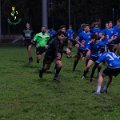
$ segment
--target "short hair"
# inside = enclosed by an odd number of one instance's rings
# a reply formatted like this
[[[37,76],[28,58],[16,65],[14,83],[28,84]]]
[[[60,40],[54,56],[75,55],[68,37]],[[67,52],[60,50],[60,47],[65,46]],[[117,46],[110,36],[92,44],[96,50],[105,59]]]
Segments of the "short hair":
[[[65,28],[66,28],[66,25],[62,25],[61,24],[60,29]]]
[[[120,22],[120,19],[118,19],[117,22]]]
[[[92,39],[98,40],[98,36],[96,34],[92,34],[91,36],[91,40]]]
[[[66,36],[66,34],[64,32],[60,31],[57,33],[57,36],[63,35]]]
[[[89,24],[85,24],[84,27],[84,28],[89,27],[91,26]]]
[[[107,23],[111,23],[114,24],[112,23],[114,22],[110,21]]]

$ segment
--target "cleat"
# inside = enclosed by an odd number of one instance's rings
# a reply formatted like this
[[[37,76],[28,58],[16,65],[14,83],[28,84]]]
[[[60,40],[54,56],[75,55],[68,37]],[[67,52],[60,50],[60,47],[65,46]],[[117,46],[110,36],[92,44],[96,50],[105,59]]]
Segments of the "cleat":
[[[102,91],[101,89],[101,93],[107,93],[107,89],[103,89]]]
[[[39,77],[42,78],[43,77],[43,73],[42,70],[39,70]]]
[[[83,77],[80,79],[85,80],[85,76],[81,76]]]
[[[28,64],[32,64],[33,60],[33,58],[29,58],[29,60]]]
[[[58,77],[54,77],[53,80],[55,81],[59,81]]]
[[[37,63],[39,64],[39,59],[37,59]]]

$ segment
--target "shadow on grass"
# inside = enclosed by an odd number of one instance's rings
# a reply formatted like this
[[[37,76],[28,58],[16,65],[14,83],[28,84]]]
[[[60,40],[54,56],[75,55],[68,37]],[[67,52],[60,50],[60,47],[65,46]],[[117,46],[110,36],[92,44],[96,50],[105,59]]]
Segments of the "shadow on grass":
[[[18,63],[24,63],[26,61],[22,60],[10,60],[11,62]]]
[[[30,68],[38,68],[38,66],[35,66],[31,64],[27,63],[25,64],[21,67]]]

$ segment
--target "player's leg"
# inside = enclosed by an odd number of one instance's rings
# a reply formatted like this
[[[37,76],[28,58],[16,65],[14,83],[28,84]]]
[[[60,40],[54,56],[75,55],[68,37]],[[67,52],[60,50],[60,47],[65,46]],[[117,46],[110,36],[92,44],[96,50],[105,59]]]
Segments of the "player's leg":
[[[87,52],[86,50],[86,58],[85,56],[86,65],[86,67],[90,58],[91,52],[89,49]]]
[[[94,63],[94,61],[93,60],[89,60],[86,67],[85,68],[82,79],[83,79],[87,76],[86,75],[88,72],[90,68]]]
[[[106,84],[103,88],[102,92],[105,93],[107,93],[107,90],[112,81],[112,75],[108,75],[108,80]]]
[[[40,55],[41,50],[40,52],[40,47],[36,47],[36,54],[37,58],[37,62],[38,64],[41,58],[41,53]]]
[[[52,61],[46,57],[44,57],[42,69],[40,69],[39,73],[39,77],[42,78],[43,77],[43,73],[45,73],[48,69],[49,71],[49,69],[51,65]]]
[[[120,73],[120,68],[116,69],[111,69],[109,67],[107,71],[109,72],[104,71],[104,74],[107,74],[108,78],[107,84],[105,85],[102,91],[103,93],[107,93],[107,90],[110,85],[112,81],[112,77],[115,76],[115,77],[119,75]]]
[[[81,54],[79,50],[77,54],[75,57],[73,67],[73,72],[74,72],[78,63],[80,59]]]
[[[27,48],[28,60],[29,58],[29,63],[30,65],[33,61],[32,54],[32,45],[31,41],[25,40],[25,45]]]
[[[29,63],[30,65],[33,61],[32,54],[32,44],[30,44],[27,46],[27,50],[29,59]]]
[[[98,68],[98,77],[99,75],[100,70],[101,72],[102,64],[98,64],[100,65],[96,67],[96,65],[93,66],[92,71],[90,77],[90,82],[94,81],[93,80],[93,79],[95,72],[96,68]]]
[[[71,51],[72,49],[72,40],[68,40],[68,47]]]
[[[61,59],[62,57],[60,53],[58,53],[55,65],[55,69],[54,72],[55,70],[54,76],[54,80],[58,80],[58,76],[60,72],[62,67],[62,63]]]
[[[98,78],[98,84],[96,92],[98,94],[100,94],[103,81],[104,76],[103,72],[100,72]]]

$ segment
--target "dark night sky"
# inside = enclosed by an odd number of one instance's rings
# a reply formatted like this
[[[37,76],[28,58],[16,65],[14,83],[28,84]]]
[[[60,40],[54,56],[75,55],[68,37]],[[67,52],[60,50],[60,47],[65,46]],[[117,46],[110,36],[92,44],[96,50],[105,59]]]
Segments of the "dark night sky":
[[[71,0],[71,8],[72,24],[77,26],[77,27],[81,26],[79,25],[84,22],[91,23],[97,19],[101,19],[102,23],[104,24],[106,21],[114,19],[113,18],[112,9],[114,6],[115,10],[115,20],[119,18],[120,14],[119,12],[120,10],[120,0]],[[5,34],[6,32],[7,34],[9,27],[7,21],[8,16],[10,13],[11,5],[15,4],[16,7],[20,14],[23,22],[14,29],[20,28],[18,30],[19,33],[24,27],[25,22],[29,20],[32,24],[32,25],[35,30],[35,31],[39,31],[41,26],[42,21],[42,8],[41,3],[42,5],[42,0],[13,0],[13,2],[9,0],[2,0],[2,25]],[[49,26],[50,27],[52,27],[54,24],[55,28],[58,28],[61,24],[65,24],[68,25],[68,0],[52,0],[53,2],[54,3],[52,7],[53,7],[53,9],[51,8],[50,10],[50,4],[49,5],[48,3]],[[48,0],[49,3],[51,0]]]

